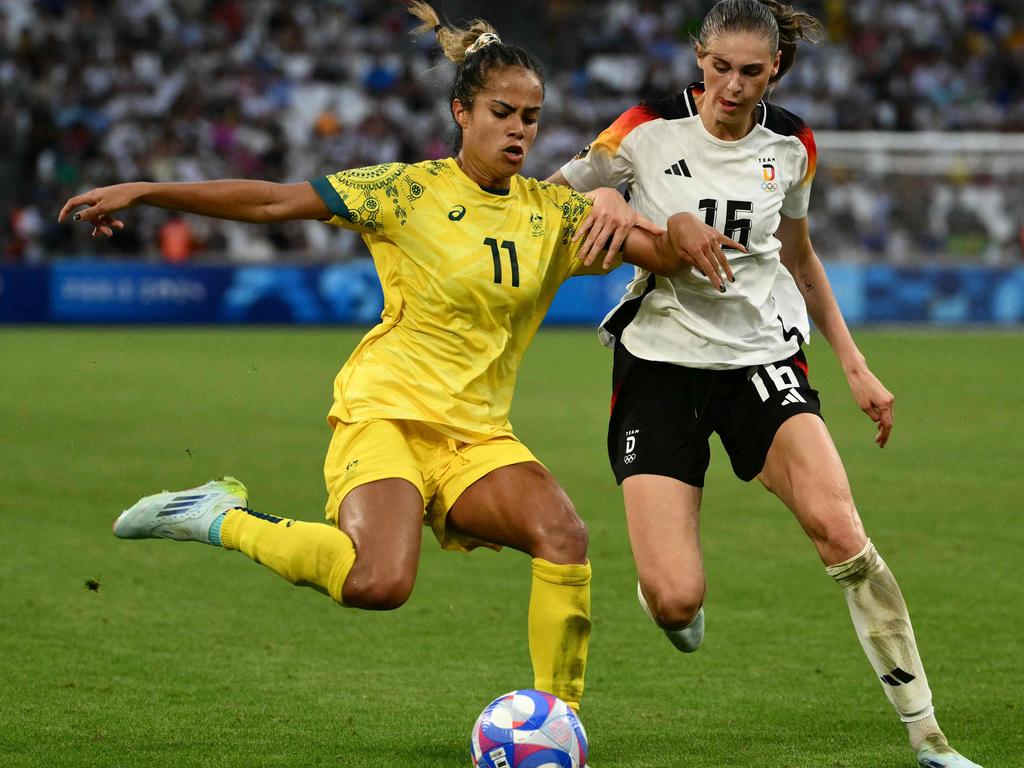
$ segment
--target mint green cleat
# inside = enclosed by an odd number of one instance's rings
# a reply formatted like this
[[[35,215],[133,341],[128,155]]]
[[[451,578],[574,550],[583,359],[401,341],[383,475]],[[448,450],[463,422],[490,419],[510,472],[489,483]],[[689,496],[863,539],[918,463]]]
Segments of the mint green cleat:
[[[685,653],[691,653],[699,649],[704,637],[704,612],[702,606],[691,623],[685,627],[677,630],[662,629],[666,636],[676,649]],[[653,621],[655,620],[641,589],[639,582],[637,588],[637,595],[639,603],[648,617]]]
[[[929,738],[924,741],[918,748],[916,753],[917,763],[920,768],[982,768],[981,766],[965,757],[948,745],[944,738],[934,740]]]
[[[210,527],[219,516],[231,509],[247,507],[247,490],[241,482],[232,477],[225,477],[194,488],[178,491],[168,491],[144,497],[122,513],[114,522],[112,528],[116,537],[127,539],[158,538],[198,541],[210,544]]]

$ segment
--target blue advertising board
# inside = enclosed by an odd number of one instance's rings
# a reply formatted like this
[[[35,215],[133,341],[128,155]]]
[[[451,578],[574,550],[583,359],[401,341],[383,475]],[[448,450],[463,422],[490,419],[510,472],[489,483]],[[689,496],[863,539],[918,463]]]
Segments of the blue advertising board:
[[[373,325],[379,318],[384,305],[379,281],[369,258],[334,265],[176,266],[119,262],[64,261],[36,267],[0,266],[0,323],[272,323]],[[826,264],[833,290],[848,323],[985,324],[1012,325],[1024,323],[1024,268],[940,267],[902,268],[880,265]],[[562,286],[546,318],[548,324],[596,325],[617,302],[633,271],[625,266],[607,276],[574,278]]]

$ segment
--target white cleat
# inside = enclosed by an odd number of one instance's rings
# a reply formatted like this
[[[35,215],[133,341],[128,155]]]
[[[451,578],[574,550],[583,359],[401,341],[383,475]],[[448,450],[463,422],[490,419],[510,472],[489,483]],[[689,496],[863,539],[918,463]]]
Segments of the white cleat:
[[[942,739],[942,741],[926,739],[919,747],[916,754],[918,767],[923,768],[982,768],[981,766],[963,756],[951,747]]]
[[[127,539],[162,538],[198,541],[210,544],[209,529],[218,516],[232,508],[247,507],[247,490],[241,482],[230,476],[190,489],[160,493],[144,497],[130,508],[121,513],[111,526],[116,537]]]
[[[702,606],[691,623],[684,628],[675,630],[666,629],[662,630],[666,636],[676,649],[685,653],[691,653],[697,650],[701,646],[704,636],[704,612]],[[638,601],[646,614],[651,620],[656,622],[641,589],[639,582],[637,588]]]

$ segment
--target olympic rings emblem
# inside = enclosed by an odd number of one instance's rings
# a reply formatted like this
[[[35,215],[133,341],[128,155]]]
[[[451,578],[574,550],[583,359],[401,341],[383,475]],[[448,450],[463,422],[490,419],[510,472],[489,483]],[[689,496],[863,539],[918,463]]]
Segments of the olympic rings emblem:
[[[773,182],[763,182],[761,185],[762,190],[769,192],[773,192],[778,189],[778,185]]]

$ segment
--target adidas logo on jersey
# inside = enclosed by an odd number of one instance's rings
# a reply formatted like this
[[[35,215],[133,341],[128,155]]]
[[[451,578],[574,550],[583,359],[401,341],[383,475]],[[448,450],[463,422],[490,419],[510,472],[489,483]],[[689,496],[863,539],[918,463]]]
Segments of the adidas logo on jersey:
[[[663,172],[667,175],[683,176],[689,178],[693,178],[684,159],[681,159],[673,164]]]

